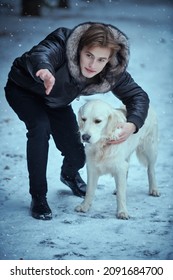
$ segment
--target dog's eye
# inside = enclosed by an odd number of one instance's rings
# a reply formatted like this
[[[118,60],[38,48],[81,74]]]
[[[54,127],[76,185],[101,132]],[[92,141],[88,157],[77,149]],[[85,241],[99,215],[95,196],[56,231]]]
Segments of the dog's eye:
[[[95,122],[97,124],[101,123],[101,120],[99,119],[95,119],[94,123]]]
[[[82,117],[84,118],[81,118],[84,123],[86,120],[86,118]]]

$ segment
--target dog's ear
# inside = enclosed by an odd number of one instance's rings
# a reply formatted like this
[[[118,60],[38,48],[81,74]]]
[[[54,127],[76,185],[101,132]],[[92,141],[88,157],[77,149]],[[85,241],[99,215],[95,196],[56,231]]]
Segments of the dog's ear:
[[[82,116],[82,108],[81,106],[78,112],[78,122],[79,128],[81,128],[83,123],[81,118]]]
[[[112,111],[108,118],[108,121],[106,126],[105,131],[106,138],[114,139],[115,136],[116,138],[116,132],[117,124],[123,122],[125,122],[126,121],[125,114],[126,111],[123,109],[116,109]],[[119,133],[118,130],[117,132]]]
[[[81,119],[81,107],[78,111],[78,116],[77,114],[78,118],[76,119],[78,119],[78,123],[80,127]]]
[[[107,136],[108,138],[112,136],[112,135],[115,131],[117,123],[116,114],[115,116],[114,111],[112,111],[108,117],[107,126],[106,124],[105,131],[106,138]]]

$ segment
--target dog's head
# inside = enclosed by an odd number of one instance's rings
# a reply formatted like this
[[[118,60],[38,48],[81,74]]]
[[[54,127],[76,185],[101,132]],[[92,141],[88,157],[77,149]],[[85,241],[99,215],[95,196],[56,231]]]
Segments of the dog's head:
[[[92,100],[84,104],[79,110],[78,115],[79,131],[80,129],[81,139],[82,141],[88,143],[93,144],[101,140],[105,141],[109,139],[115,139],[116,137],[116,128],[117,122],[124,121],[125,121],[125,118],[123,113],[118,114],[116,110],[110,105],[107,103],[100,100]]]

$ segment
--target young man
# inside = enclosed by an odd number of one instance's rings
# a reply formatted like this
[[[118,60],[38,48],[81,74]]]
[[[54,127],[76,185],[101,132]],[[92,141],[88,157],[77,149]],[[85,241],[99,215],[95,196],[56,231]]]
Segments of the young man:
[[[46,196],[47,192],[47,183],[46,174],[49,140],[51,133],[57,148],[61,152],[64,157],[60,177],[61,181],[71,188],[74,194],[80,196],[85,196],[86,185],[80,176],[78,171],[84,166],[85,162],[84,148],[80,140],[76,118],[71,106],[71,102],[80,95],[89,95],[97,93],[104,93],[110,91],[126,105],[127,111],[127,123],[123,126],[119,141],[114,141],[108,144],[116,144],[125,140],[133,133],[137,132],[143,124],[147,115],[149,102],[148,95],[134,81],[130,75],[126,70],[129,57],[129,49],[128,40],[125,34],[115,27],[108,24],[88,22],[80,24],[73,29],[63,28],[59,28],[49,35],[42,41],[20,57],[15,59],[10,72],[5,90],[7,100],[20,119],[25,123],[27,130],[27,160],[29,176],[30,193],[32,197],[31,210],[31,214],[34,218],[46,220],[52,218],[52,212],[47,202]]]

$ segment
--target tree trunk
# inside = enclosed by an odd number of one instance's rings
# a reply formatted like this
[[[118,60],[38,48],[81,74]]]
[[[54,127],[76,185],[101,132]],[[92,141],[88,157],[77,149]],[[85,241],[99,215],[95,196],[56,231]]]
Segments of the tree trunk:
[[[40,0],[22,0],[22,6],[21,15],[24,16],[40,16],[41,14],[41,7],[42,1]]]
[[[69,0],[59,0],[59,2],[58,7],[61,8],[69,8]]]

